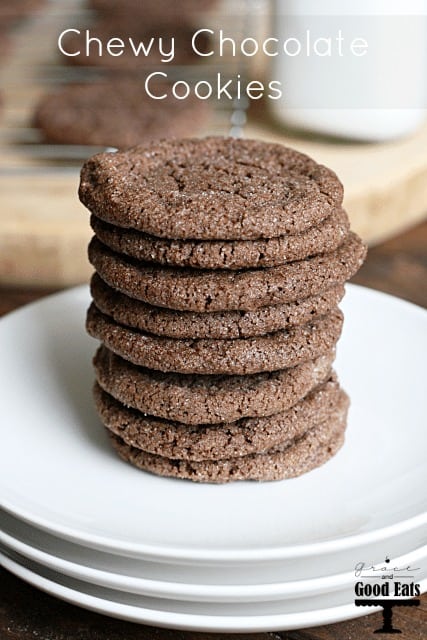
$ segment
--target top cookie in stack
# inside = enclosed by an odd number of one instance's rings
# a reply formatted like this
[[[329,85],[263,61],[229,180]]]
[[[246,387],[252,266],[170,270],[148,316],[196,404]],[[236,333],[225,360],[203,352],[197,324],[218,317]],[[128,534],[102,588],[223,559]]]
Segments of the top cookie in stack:
[[[91,286],[93,302],[88,312],[87,330],[103,343],[95,356],[97,409],[120,455],[139,467],[159,474],[209,482],[243,479],[269,480],[296,476],[324,463],[343,443],[348,401],[332,370],[334,349],[342,328],[342,315],[337,306],[343,295],[343,284],[358,270],[365,256],[365,245],[349,229],[348,217],[342,207],[343,187],[334,173],[301,153],[277,144],[227,138],[164,141],[122,152],[98,154],[86,162],[81,173],[80,198],[92,213],[91,223],[96,235],[89,245],[89,258],[96,270]]]

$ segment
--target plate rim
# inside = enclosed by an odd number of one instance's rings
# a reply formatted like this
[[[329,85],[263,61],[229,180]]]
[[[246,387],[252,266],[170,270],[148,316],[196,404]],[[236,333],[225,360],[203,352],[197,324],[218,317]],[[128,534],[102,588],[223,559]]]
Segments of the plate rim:
[[[148,560],[169,562],[174,560],[191,563],[216,562],[220,563],[237,562],[253,562],[254,564],[282,559],[301,558],[354,548],[353,547],[383,540],[427,524],[427,512],[412,517],[391,525],[377,529],[371,532],[366,532],[333,540],[322,541],[314,543],[261,549],[233,550],[218,550],[164,547],[152,545],[135,545],[129,542],[123,541],[119,547],[113,539],[92,534],[88,534],[83,538],[78,536],[78,532],[56,524],[53,528],[48,521],[28,513],[23,510],[16,509],[3,502],[0,507],[13,516],[30,525],[61,538],[84,546],[121,555],[126,555]]]
[[[178,613],[161,611],[119,603],[83,593],[55,582],[22,565],[6,556],[0,550],[0,564],[16,576],[35,587],[57,598],[92,611],[133,622],[180,630],[233,633],[246,632],[261,632],[298,629],[313,627],[365,616],[380,610],[380,607],[371,607],[368,613],[361,607],[357,608],[354,604],[341,605],[336,607],[289,614],[270,614],[262,616],[213,616],[198,614]],[[427,588],[427,578],[422,586]],[[81,600],[82,595],[85,600],[84,604]],[[315,619],[307,621],[310,616]]]
[[[124,592],[162,599],[189,600],[193,602],[224,603],[224,597],[229,602],[242,602],[246,603],[300,598],[338,590],[354,583],[354,570],[313,578],[246,585],[238,584],[228,585],[188,583],[150,579],[97,569],[86,565],[82,565],[39,549],[23,542],[14,536],[0,531],[0,544],[18,554],[53,571],[84,582]],[[427,541],[426,543],[393,558],[393,562],[402,565],[417,563],[427,559]],[[114,577],[112,581],[108,582],[108,576]],[[119,584],[114,583],[115,578],[119,579]],[[127,588],[130,584],[134,585],[131,590]]]

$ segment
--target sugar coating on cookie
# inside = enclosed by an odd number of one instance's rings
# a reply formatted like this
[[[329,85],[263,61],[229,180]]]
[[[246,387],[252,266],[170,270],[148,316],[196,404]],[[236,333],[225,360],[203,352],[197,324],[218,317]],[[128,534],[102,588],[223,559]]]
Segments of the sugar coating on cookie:
[[[89,260],[103,280],[113,288],[129,296],[143,301],[151,305],[186,311],[207,312],[230,310],[253,310],[268,306],[287,303],[318,294],[335,285],[343,283],[359,269],[366,254],[366,248],[358,237],[350,232],[338,249],[332,252],[266,269],[250,269],[238,271],[182,269],[160,266],[139,262],[112,251],[94,237],[89,245]]]
[[[187,425],[150,416],[126,407],[108,394],[96,383],[94,389],[94,395],[96,407],[104,426],[123,440],[126,444],[157,455],[175,459],[187,459],[197,461],[235,457],[265,452],[274,447],[290,445],[294,439],[303,435],[317,424],[343,416],[348,408],[349,401],[347,395],[340,388],[334,373],[329,380],[315,388],[305,397],[287,411],[278,413],[268,417],[244,418],[234,422],[209,425]]]
[[[113,446],[124,461],[129,462],[141,469],[163,476],[187,479],[198,482],[221,483],[238,480],[272,481],[295,477],[306,473],[323,464],[333,456],[343,444],[346,421],[344,417],[335,421],[328,421],[315,427],[291,444],[282,449],[278,447],[264,453],[209,461],[178,460],[152,454],[128,445],[119,437],[110,433]]]
[[[314,255],[333,251],[343,242],[349,231],[349,221],[346,212],[341,208],[332,212],[330,216],[319,225],[311,227],[303,233],[256,240],[207,241],[199,240],[169,240],[148,235],[141,232],[112,225],[95,216],[91,216],[91,225],[98,239],[114,251],[134,258],[138,260],[167,266],[190,267],[201,269],[229,269],[258,268],[278,266],[288,262],[304,259]]]
[[[100,311],[122,325],[165,337],[190,339],[203,338],[224,339],[243,338],[259,336],[305,324],[332,311],[341,300],[344,294],[344,285],[340,284],[332,287],[321,294],[281,305],[268,306],[252,311],[197,312],[176,310],[153,306],[120,293],[107,285],[98,275],[94,274],[91,280],[91,293],[94,303]]]
[[[119,325],[109,317],[101,313],[94,304],[88,310],[86,328],[90,335],[102,341],[108,348],[128,361],[152,370],[189,374],[230,375],[234,374],[241,375],[284,369],[315,358],[332,350],[340,336],[343,322],[343,313],[338,309],[305,325],[293,327],[288,330],[251,338],[225,340],[213,339],[198,339],[192,340],[176,339],[157,336]]]
[[[134,148],[124,152],[99,154],[89,159],[82,168],[79,194],[83,204],[99,218],[116,225],[136,229],[155,236],[173,239],[222,239],[235,240],[271,238],[291,233],[300,233],[320,223],[342,204],[343,192],[341,183],[332,171],[303,154],[281,145],[251,140],[212,137],[210,138],[160,142]]]
[[[102,345],[95,354],[94,363],[97,382],[107,392],[123,404],[147,414],[187,424],[212,424],[235,421],[245,417],[262,417],[285,411],[305,396],[309,391],[329,378],[335,354],[333,351],[303,364],[280,371],[241,376],[237,375],[216,376],[212,375],[188,375],[158,372],[133,365],[110,351]]]

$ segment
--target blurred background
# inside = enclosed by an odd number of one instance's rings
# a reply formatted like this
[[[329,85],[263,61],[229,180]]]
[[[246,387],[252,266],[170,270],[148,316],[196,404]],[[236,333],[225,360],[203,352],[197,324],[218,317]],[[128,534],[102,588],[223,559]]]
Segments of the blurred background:
[[[118,148],[167,136],[233,135],[265,139],[291,145],[334,169],[345,185],[345,204],[354,228],[372,247],[391,239],[424,220],[427,214],[427,133],[426,110],[427,78],[427,8],[425,0],[374,0],[342,3],[335,0],[185,0],[178,2],[162,0],[0,0],[0,284],[3,288],[50,289],[86,282],[91,272],[85,255],[90,233],[87,213],[76,198],[80,167],[87,157],[106,148]],[[167,72],[168,82],[185,79],[191,87],[202,78],[215,84],[218,72],[224,80],[240,78],[242,82],[280,80],[284,96],[279,100],[238,98],[235,81],[231,86],[232,99],[150,100],[142,91],[146,74],[158,70]],[[308,29],[313,38],[342,32],[346,42],[362,35],[369,41],[369,56],[359,61],[349,55],[337,56],[242,55],[238,45],[234,56],[229,47],[219,56],[218,41],[220,30],[240,44],[247,37],[261,42],[273,36],[280,42],[293,35],[305,39]],[[177,39],[175,57],[169,64],[162,63],[155,47],[143,60],[132,56],[63,56],[58,49],[58,37],[64,29],[77,29],[61,41],[72,52],[85,48],[81,36],[87,28],[104,42],[112,36],[148,40],[154,35]],[[206,57],[194,56],[188,44],[198,27],[212,30],[199,45],[214,54]],[[418,240],[417,253],[426,261],[425,241]],[[158,91],[171,88],[162,84]]]
[[[427,308],[427,28],[427,0],[0,0],[0,316],[53,291],[89,281],[91,271],[85,251],[91,235],[87,210],[78,202],[79,167],[93,153],[168,136],[232,135],[264,139],[291,145],[334,169],[345,186],[345,205],[354,229],[369,243],[368,259],[352,281],[408,299]],[[142,628],[103,618],[55,600],[2,572],[4,610],[0,623],[8,638],[50,637],[141,637]],[[308,29],[313,37],[335,36],[341,27],[347,46],[349,38],[366,37],[370,46],[368,58],[341,57],[241,55],[218,55],[219,30],[235,40],[298,37],[304,42]],[[239,76],[243,84],[255,80],[265,83],[280,81],[283,91],[282,100],[239,98],[234,84],[231,99],[149,101],[141,88],[147,74],[157,70],[167,72],[169,81],[184,79],[192,86],[201,79],[214,82],[219,72],[225,81]],[[176,36],[179,51],[171,63],[161,63],[156,49],[143,60],[129,56],[69,57],[60,54],[56,39],[66,29],[89,30],[104,41],[113,36],[149,41],[153,35]],[[319,638],[366,638],[377,625],[368,617],[312,631]],[[203,46],[215,54],[205,58],[193,56],[188,47],[189,34],[201,27],[212,29]],[[401,638],[423,638],[425,603],[410,629]],[[82,47],[75,31],[63,43],[75,52]],[[149,637],[169,637],[173,632],[148,629]]]

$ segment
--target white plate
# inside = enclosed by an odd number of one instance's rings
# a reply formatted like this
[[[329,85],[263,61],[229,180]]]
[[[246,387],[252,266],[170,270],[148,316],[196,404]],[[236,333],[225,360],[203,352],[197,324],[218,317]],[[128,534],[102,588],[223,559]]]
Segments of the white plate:
[[[23,543],[29,550],[28,557],[36,561],[43,557],[34,555],[40,553],[49,555],[49,566],[60,573],[64,569],[63,560],[82,569],[93,569],[103,574],[116,574],[133,578],[143,578],[153,583],[171,582],[178,587],[183,584],[188,588],[198,589],[201,584],[218,587],[250,585],[258,587],[264,583],[271,585],[294,581],[313,580],[340,573],[347,573],[354,570],[357,563],[364,562],[368,567],[383,562],[386,556],[393,559],[427,545],[427,524],[382,541],[333,553],[311,557],[302,562],[300,558],[293,558],[266,563],[249,564],[173,564],[152,562],[109,553],[78,545],[54,536],[19,520],[0,510],[0,542],[23,554],[27,555],[19,545]]]
[[[271,483],[236,483],[224,485],[204,485],[153,476],[120,461],[112,450],[93,410],[91,356],[97,344],[83,333],[84,318],[89,299],[86,286],[56,295],[9,315],[0,322],[0,388],[7,391],[2,401],[3,434],[0,455],[0,506],[20,518],[66,539],[117,553],[162,561],[209,562],[262,561],[327,553],[386,538],[411,529],[427,521],[427,495],[420,488],[427,486],[425,363],[427,340],[427,312],[401,300],[351,285],[343,304],[346,320],[336,365],[344,387],[350,392],[352,403],[345,446],[328,464],[297,479]]]
[[[165,627],[197,631],[250,632],[297,629],[331,623],[362,616],[377,610],[377,608],[356,607],[352,602],[354,595],[341,593],[312,597],[298,602],[294,612],[288,602],[257,605],[253,603],[249,605],[236,604],[222,605],[196,604],[185,602],[149,599],[142,596],[128,596],[122,593],[86,584],[48,570],[13,553],[6,555],[0,551],[0,564],[22,579],[50,594],[73,604],[114,617],[140,623]],[[427,587],[427,579],[420,584],[424,591]],[[265,608],[269,609],[269,613],[263,612]]]
[[[166,582],[99,570],[66,560],[39,550],[11,536],[0,531],[0,542],[4,548],[53,571],[90,584],[125,592],[129,594],[137,594],[149,597],[196,602],[219,603],[256,603],[305,597],[352,589],[356,580],[354,569],[345,573],[327,575],[319,578],[266,584],[241,585],[237,584],[231,585],[188,584],[181,582]],[[417,565],[427,570],[427,545],[425,544],[401,556],[393,555],[393,566],[405,567]],[[377,566],[377,570],[384,566],[384,555]]]
[[[76,544],[54,536],[15,518],[0,509],[0,542],[7,544],[7,536],[30,547],[35,554],[39,551],[49,554],[52,563],[65,561],[102,572],[117,574],[159,582],[170,582],[196,586],[202,584],[222,586],[271,584],[314,579],[354,570],[356,564],[362,562],[368,565],[374,565],[383,561],[385,557],[395,558],[427,544],[427,524],[381,541],[332,553],[311,557],[303,562],[298,558],[279,559],[274,562],[238,564],[176,564],[154,562],[112,554]],[[52,568],[60,571],[62,565],[53,564]]]

